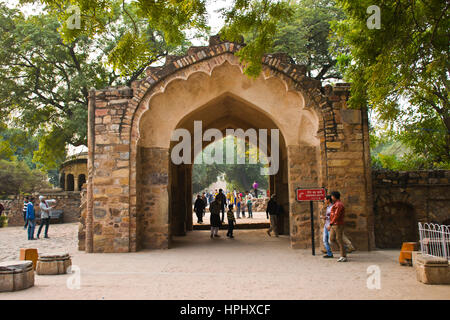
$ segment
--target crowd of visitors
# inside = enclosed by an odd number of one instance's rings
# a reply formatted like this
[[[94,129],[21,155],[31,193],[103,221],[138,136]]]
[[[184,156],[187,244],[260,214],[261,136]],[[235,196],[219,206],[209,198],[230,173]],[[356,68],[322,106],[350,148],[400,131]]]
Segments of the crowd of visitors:
[[[228,207],[227,215],[228,225],[227,237],[234,238],[233,233],[234,228],[237,219],[245,218],[245,208],[247,208],[248,214],[248,218],[253,218],[252,206],[255,198],[248,190],[243,194],[238,191],[228,192],[224,193],[222,189],[217,190],[219,191],[204,193],[202,196],[198,195],[194,205],[194,210],[198,219],[197,223],[203,223],[202,219],[205,214],[205,209],[209,205],[211,216],[211,238],[220,237],[218,233],[219,229],[224,221],[224,214],[225,206]],[[336,261],[341,262],[347,262],[347,254],[355,250],[353,245],[344,232],[344,226],[345,208],[340,198],[340,193],[334,190],[330,195],[326,196],[324,203],[324,214],[319,215],[324,220],[323,239],[324,248],[321,250],[325,253],[324,258],[334,258],[330,243],[338,245],[340,252],[340,258]],[[270,227],[267,231],[268,236],[272,236],[272,231],[276,237],[279,237],[278,222],[279,216],[284,214],[283,206],[278,204],[276,194],[272,194],[266,208],[266,216],[270,221]],[[253,186],[256,195],[257,193],[257,182]],[[222,217],[219,216],[222,211]]]

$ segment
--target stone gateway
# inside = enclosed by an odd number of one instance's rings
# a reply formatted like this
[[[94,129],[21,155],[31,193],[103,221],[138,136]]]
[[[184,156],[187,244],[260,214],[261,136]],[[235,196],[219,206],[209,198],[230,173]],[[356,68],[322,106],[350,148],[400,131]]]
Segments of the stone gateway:
[[[310,244],[310,229],[309,204],[295,201],[296,188],[325,187],[328,191],[339,190],[346,207],[346,232],[359,250],[369,250],[374,247],[372,184],[369,148],[368,120],[366,111],[347,109],[350,85],[341,83],[335,87],[322,85],[319,81],[306,77],[306,67],[294,64],[291,58],[283,54],[269,54],[264,56],[262,73],[255,80],[243,74],[243,66],[234,54],[243,44],[224,42],[213,36],[208,47],[191,47],[185,57],[168,57],[165,66],[150,68],[146,71],[146,78],[133,83],[131,88],[126,87],[91,90],[89,99],[87,203],[82,241],[87,252],[133,252],[143,248],[170,248],[173,236],[184,235],[192,229],[192,165],[186,164],[175,165],[169,158],[175,143],[170,141],[174,130],[181,128],[193,133],[195,121],[202,121],[204,130],[215,127],[224,133],[229,129],[279,129],[279,169],[276,175],[270,176],[270,192],[276,192],[284,213],[279,220],[279,233],[289,235],[291,248],[307,248]],[[317,216],[320,204],[314,204]],[[315,234],[319,237],[319,225]],[[192,160],[196,153],[191,152]]]

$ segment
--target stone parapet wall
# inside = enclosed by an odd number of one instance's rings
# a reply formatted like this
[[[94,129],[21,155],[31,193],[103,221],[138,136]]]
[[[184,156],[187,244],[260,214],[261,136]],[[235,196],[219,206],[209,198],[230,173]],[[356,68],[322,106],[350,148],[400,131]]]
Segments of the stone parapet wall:
[[[43,195],[47,197],[47,199],[54,199],[58,202],[54,210],[63,210],[63,222],[65,223],[78,222],[80,217],[80,199],[81,201],[80,192],[44,192],[34,196],[38,204],[38,195]],[[4,214],[8,215],[8,226],[19,226],[24,225],[23,215],[22,211],[23,207],[24,196],[13,196],[6,196],[5,199],[0,199],[0,203],[4,205],[5,209]],[[37,204],[35,208],[37,216],[39,216],[39,206]]]
[[[373,171],[372,175],[374,194],[374,206],[375,236],[376,246],[380,248],[400,248],[402,242],[418,240],[418,222],[429,222],[441,224],[450,224],[450,212],[448,204],[450,203],[450,171],[446,170],[420,171],[402,171],[398,172],[383,170]]]

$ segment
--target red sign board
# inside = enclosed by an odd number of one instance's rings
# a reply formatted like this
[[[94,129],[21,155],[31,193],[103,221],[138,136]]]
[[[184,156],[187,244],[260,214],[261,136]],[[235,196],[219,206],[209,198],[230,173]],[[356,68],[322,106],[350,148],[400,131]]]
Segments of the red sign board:
[[[324,188],[309,189],[304,189],[298,188],[296,194],[296,200],[299,201],[321,201],[325,200],[326,194],[326,192]]]

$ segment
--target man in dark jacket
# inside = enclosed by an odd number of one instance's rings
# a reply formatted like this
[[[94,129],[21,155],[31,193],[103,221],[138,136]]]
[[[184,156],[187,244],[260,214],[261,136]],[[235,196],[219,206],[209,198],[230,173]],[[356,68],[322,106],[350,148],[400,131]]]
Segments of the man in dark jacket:
[[[26,218],[28,223],[28,240],[36,240],[34,237],[34,232],[36,223],[35,220],[35,219],[34,198],[31,198],[30,201],[27,206]]]
[[[224,194],[222,189],[219,189],[219,191],[218,195],[217,195],[215,200],[219,203],[222,214],[221,219],[222,224],[224,222],[225,210],[226,202],[226,198],[225,194]]]
[[[218,232],[221,225],[220,214],[220,205],[216,198],[210,205],[210,210],[211,216],[210,214],[211,232],[211,238],[215,237],[219,237]]]
[[[203,199],[202,199],[200,195],[197,195],[197,198],[194,205],[194,210],[197,216],[198,221],[196,222],[199,223],[203,223],[202,218],[203,218],[203,214],[205,207],[205,203]]]
[[[270,216],[270,227],[268,231],[267,232],[269,236],[271,236],[271,232],[274,231],[276,237],[278,237],[277,220],[278,215],[279,211],[278,205],[276,201],[276,196],[277,195],[273,194],[267,205],[266,211],[266,215]]]

